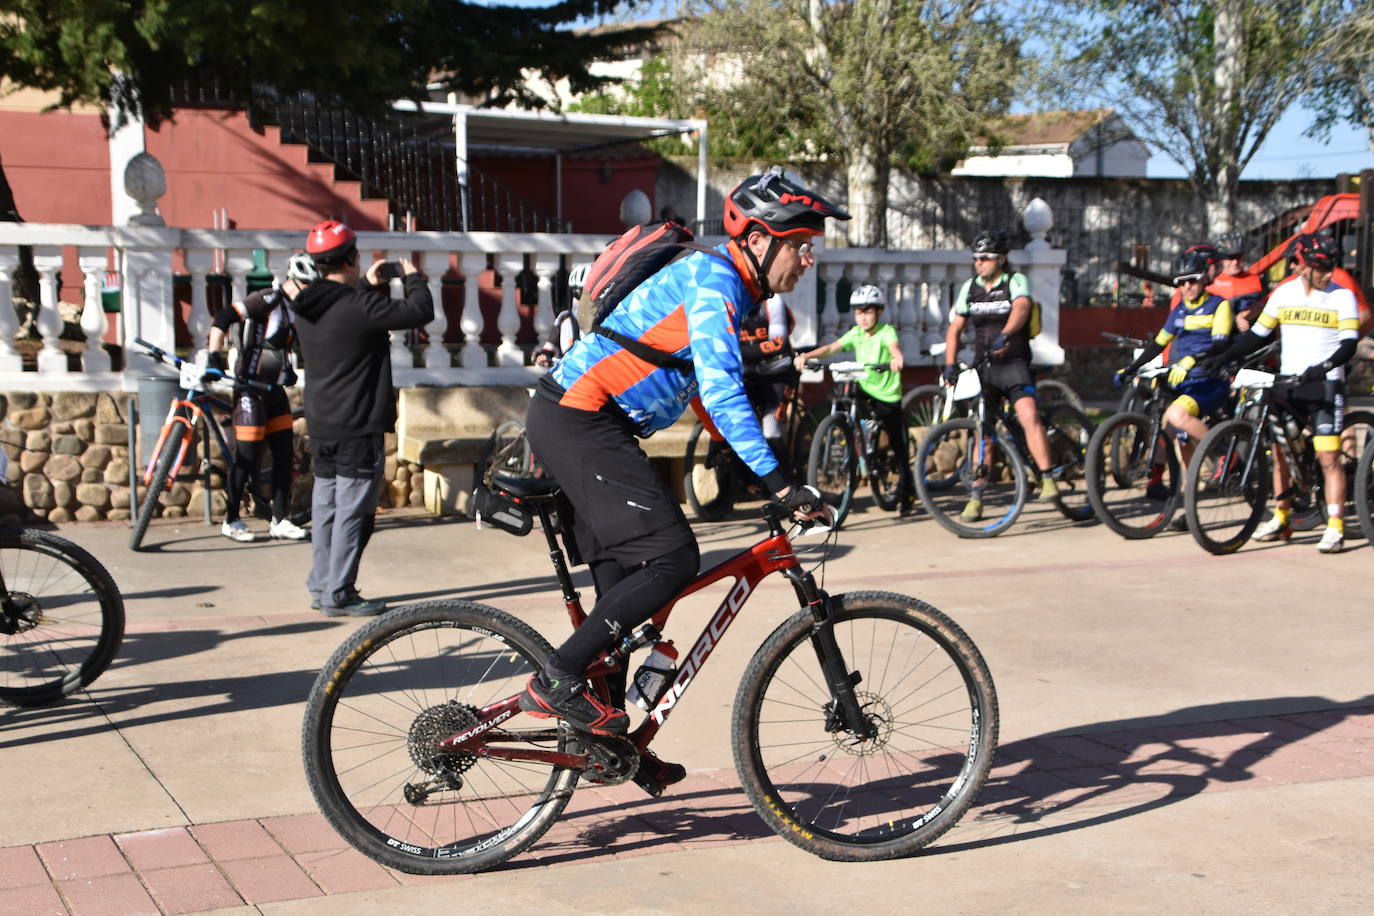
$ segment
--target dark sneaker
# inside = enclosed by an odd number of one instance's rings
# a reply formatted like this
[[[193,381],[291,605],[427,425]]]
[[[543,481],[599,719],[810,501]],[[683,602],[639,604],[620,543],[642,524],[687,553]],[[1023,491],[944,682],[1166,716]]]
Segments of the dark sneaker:
[[[366,599],[355,593],[349,600],[342,604],[337,606],[321,604],[319,610],[325,617],[362,617],[379,615],[387,609],[385,602],[373,599]]]
[[[594,734],[607,736],[624,734],[628,728],[629,718],[625,711],[605,704],[592,693],[586,680],[549,669],[532,676],[519,700],[520,709],[537,716],[561,718],[574,728]]]
[[[642,750],[639,765],[633,777],[634,782],[655,798],[661,795],[664,788],[682,781],[686,775],[686,770],[682,765],[663,761],[650,751]]]
[[[1179,512],[1173,518],[1168,526],[1168,530],[1180,532],[1188,531],[1189,529],[1186,513]]]
[[[1161,481],[1157,481],[1148,485],[1144,493],[1148,499],[1159,501],[1167,501],[1172,495],[1172,489]]]
[[[916,509],[916,499],[908,496],[901,499],[899,503],[898,511],[899,517],[908,517],[915,513]]]

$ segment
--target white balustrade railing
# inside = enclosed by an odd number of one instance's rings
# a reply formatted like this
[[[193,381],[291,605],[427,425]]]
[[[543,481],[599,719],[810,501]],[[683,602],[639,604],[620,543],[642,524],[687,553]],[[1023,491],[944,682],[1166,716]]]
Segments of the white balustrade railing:
[[[138,376],[166,372],[129,345],[136,335],[170,350],[176,343],[174,272],[189,276],[190,299],[185,324],[196,347],[204,344],[210,325],[210,291],[219,265],[235,301],[245,297],[256,250],[265,252],[267,269],[281,282],[290,254],[299,250],[302,232],[82,226],[0,223],[0,390],[135,390]],[[593,259],[611,239],[606,236],[558,234],[444,233],[363,233],[358,234],[363,255],[416,258],[436,303],[434,320],[424,328],[427,344],[414,348],[408,332],[393,332],[390,352],[397,385],[464,385],[529,384],[543,371],[525,365],[525,351],[516,339],[521,326],[522,287],[534,288],[533,325],[541,341],[550,328],[563,272]],[[886,320],[896,326],[909,365],[930,361],[924,350],[943,338],[954,285],[972,273],[968,252],[835,248],[818,250],[817,265],[786,298],[798,320],[794,338],[801,345],[835,339],[848,325],[847,304],[839,308],[835,291],[865,282],[877,285],[887,297]],[[1012,259],[1027,274],[1045,313],[1045,330],[1036,344],[1042,360],[1063,361],[1057,345],[1059,272],[1065,253],[1033,243]],[[30,246],[40,292],[35,325],[39,339],[33,367],[26,371],[14,338],[20,327],[15,311],[14,282],[20,263],[20,246]],[[451,322],[442,307],[445,278],[453,271],[464,279],[458,324],[464,342],[451,350],[442,342]],[[499,305],[492,323],[484,318],[479,281],[490,263],[499,277]],[[80,287],[80,319],[69,327],[58,310],[60,281]],[[108,273],[119,279],[121,311],[108,317],[102,308],[102,285]],[[125,369],[113,372],[105,342],[124,347]],[[480,338],[499,339],[490,360]],[[525,270],[533,273],[530,284],[516,282]],[[76,329],[80,343],[59,340]],[[401,281],[393,281],[392,295],[400,295]]]

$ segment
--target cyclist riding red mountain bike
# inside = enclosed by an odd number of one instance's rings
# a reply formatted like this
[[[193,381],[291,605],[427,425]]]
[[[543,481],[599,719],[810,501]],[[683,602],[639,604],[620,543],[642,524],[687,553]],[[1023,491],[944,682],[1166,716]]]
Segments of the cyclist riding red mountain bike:
[[[741,382],[743,364],[738,337],[742,320],[772,294],[790,292],[814,261],[811,240],[824,232],[825,218],[848,219],[849,214],[784,176],[780,166],[766,173],[748,178],[726,197],[723,220],[730,240],[712,251],[694,251],[654,274],[602,319],[597,333],[583,336],[540,382],[527,414],[527,437],[546,469],[558,480],[570,506],[565,508],[579,553],[590,566],[598,598],[586,622],[553,653],[543,671],[532,677],[520,702],[522,709],[564,719],[573,727],[603,735],[625,733],[629,720],[623,709],[624,675],[606,699],[594,695],[582,673],[618,639],[654,614],[698,573],[700,551],[676,498],[635,442],[673,424],[690,403],[714,438],[724,438],[743,461],[802,518],[815,518],[825,510],[815,492],[788,481],[766,442]],[[620,339],[630,338],[678,359],[675,364],[659,365],[617,343],[605,330]],[[686,771],[646,755],[641,762],[664,785],[680,780]]]

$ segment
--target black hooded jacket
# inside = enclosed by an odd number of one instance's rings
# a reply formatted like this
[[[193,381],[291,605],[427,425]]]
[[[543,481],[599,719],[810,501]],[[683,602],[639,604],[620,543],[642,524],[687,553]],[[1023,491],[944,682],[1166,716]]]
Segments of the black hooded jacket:
[[[393,432],[397,416],[389,353],[389,331],[422,327],[433,320],[433,301],[425,279],[418,273],[404,277],[405,300],[394,300],[362,281],[357,288],[326,279],[315,280],[291,302],[304,361],[306,379],[304,405],[310,436],[335,439]]]

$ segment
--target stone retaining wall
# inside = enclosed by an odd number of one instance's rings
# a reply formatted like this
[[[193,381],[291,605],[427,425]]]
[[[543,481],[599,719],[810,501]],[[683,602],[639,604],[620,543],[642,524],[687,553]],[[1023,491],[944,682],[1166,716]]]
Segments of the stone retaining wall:
[[[129,481],[128,417],[133,394],[113,393],[9,391],[0,394],[0,447],[8,461],[6,483],[0,486],[0,524],[17,524],[42,519],[54,522],[130,519],[132,511]],[[396,455],[396,436],[387,435],[386,484],[380,497],[382,507],[421,506],[425,503],[421,467]],[[178,480],[161,495],[159,516],[171,518],[202,514],[206,492],[200,480]],[[222,518],[225,508],[223,464],[216,455],[209,498],[213,518]],[[304,472],[293,481],[292,512],[307,509],[312,478]],[[297,418],[294,424],[297,454],[304,454],[309,442],[304,418]]]

